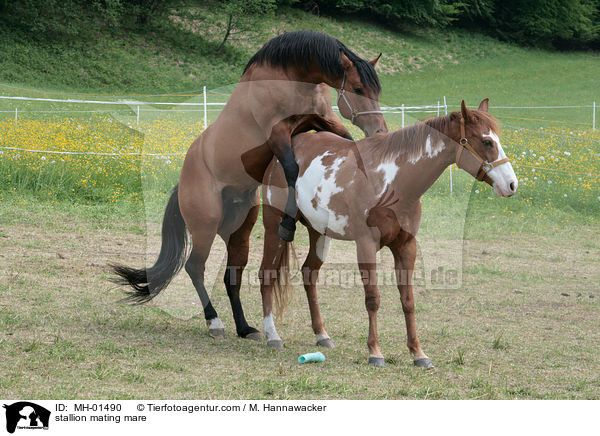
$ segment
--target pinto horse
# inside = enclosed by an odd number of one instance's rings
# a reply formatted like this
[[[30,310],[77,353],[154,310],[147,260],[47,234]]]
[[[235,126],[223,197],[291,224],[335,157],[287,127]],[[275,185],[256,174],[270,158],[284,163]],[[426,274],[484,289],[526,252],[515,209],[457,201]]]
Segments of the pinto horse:
[[[385,135],[379,135],[355,142],[363,163],[357,163],[348,140],[329,133],[303,133],[293,138],[293,149],[301,170],[297,185],[300,220],[309,230],[310,250],[301,269],[317,345],[333,348],[333,343],[324,328],[318,305],[316,285],[319,270],[326,258],[331,238],[356,241],[358,266],[365,290],[365,302],[369,320],[368,346],[369,350],[369,363],[375,366],[385,366],[377,335],[377,315],[380,299],[376,278],[376,252],[384,246],[389,247],[394,257],[396,276],[406,323],[409,348],[416,366],[433,367],[431,361],[423,351],[417,336],[412,285],[412,277],[417,251],[416,237],[421,217],[421,197],[453,162],[475,177],[493,186],[496,194],[507,198],[517,191],[517,178],[501,146],[495,119],[488,114],[488,99],[484,99],[477,110],[468,110],[463,100],[460,112],[428,120]],[[261,269],[261,290],[263,302],[264,328],[268,346],[281,349],[282,343],[273,323],[272,310],[273,287],[281,303],[285,305],[285,292],[289,291],[288,245],[280,243],[276,232],[285,198],[281,189],[283,177],[279,163],[273,160],[266,174],[269,185],[263,185],[263,219],[265,228],[264,251]]]
[[[268,164],[275,155],[281,163],[288,188],[286,213],[278,233],[287,241],[293,240],[297,210],[294,189],[299,170],[291,148],[291,135],[308,130],[329,131],[348,138],[352,138],[331,107],[329,86],[339,89],[339,111],[368,135],[388,130],[377,102],[381,87],[374,68],[379,58],[369,62],[360,58],[339,41],[327,35],[311,31],[298,31],[280,35],[267,42],[249,61],[240,81],[220,115],[192,144],[185,157],[178,185],[174,189],[166,207],[162,228],[162,245],[156,262],[152,267],[137,269],[114,264],[115,282],[133,287],[126,300],[140,304],[152,299],[167,286],[174,275],[184,266],[201,300],[210,336],[224,337],[224,327],[210,300],[204,284],[205,265],[215,236],[219,233],[227,247],[227,265],[224,280],[232,308],[237,334],[242,338],[261,339],[260,332],[247,324],[239,295],[243,270],[248,260],[250,234],[259,213],[258,189]],[[187,230],[191,234],[192,248],[189,254]]]

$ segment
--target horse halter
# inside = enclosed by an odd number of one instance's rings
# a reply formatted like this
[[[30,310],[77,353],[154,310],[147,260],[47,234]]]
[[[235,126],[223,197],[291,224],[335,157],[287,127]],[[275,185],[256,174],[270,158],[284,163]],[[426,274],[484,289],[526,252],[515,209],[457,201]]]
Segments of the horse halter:
[[[351,123],[354,124],[356,118],[361,115],[374,114],[384,114],[381,110],[358,111],[353,108],[345,94],[345,90],[344,88],[346,81],[346,73],[344,72],[342,81],[341,86],[338,90],[338,97],[337,104],[339,108],[340,99],[342,99],[351,111]]]
[[[469,143],[465,133],[465,121],[461,114],[460,123],[460,132],[461,136],[457,150],[456,157],[456,163],[459,168],[463,169],[475,177],[479,181],[484,181],[493,187],[493,180],[489,177],[488,173],[496,167],[505,163],[510,162],[509,158],[500,159],[493,162],[489,162],[481,157],[473,148]],[[467,149],[470,153],[463,154],[463,149]]]

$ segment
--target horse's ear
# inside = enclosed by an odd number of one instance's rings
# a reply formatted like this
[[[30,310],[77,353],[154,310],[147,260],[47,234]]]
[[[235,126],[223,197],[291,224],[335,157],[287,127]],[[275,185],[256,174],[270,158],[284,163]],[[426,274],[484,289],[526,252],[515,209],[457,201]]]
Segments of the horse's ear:
[[[372,60],[369,61],[370,64],[375,68],[378,62],[382,55],[382,53],[380,53],[377,57]]]
[[[479,111],[488,112],[489,108],[489,98],[486,98],[482,100],[478,108]]]
[[[464,120],[467,121],[469,118],[470,111],[467,108],[464,100],[462,100],[461,103],[461,113]]]
[[[352,68],[353,66],[353,64],[351,60],[346,56],[342,50],[340,50],[341,59],[341,63],[344,70],[346,71]]]

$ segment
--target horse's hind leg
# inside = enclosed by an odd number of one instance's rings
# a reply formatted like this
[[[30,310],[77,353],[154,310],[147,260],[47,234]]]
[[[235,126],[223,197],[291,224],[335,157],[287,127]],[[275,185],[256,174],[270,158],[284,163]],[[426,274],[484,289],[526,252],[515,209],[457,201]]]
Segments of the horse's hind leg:
[[[222,216],[222,204],[220,192],[207,189],[198,192],[197,184],[187,183],[180,183],[179,194],[180,208],[186,222],[187,227],[191,234],[193,247],[185,266],[186,271],[190,277],[203,306],[205,316],[210,336],[216,338],[224,338],[224,326],[211,302],[206,289],[204,281],[205,266]]]
[[[283,342],[278,334],[274,323],[273,314],[273,289],[274,283],[277,277],[277,270],[281,262],[284,245],[277,233],[277,229],[281,219],[281,212],[276,208],[263,203],[263,222],[265,230],[263,256],[259,274],[263,307],[263,317],[264,331],[267,341],[267,346],[271,348],[283,348]]]
[[[312,324],[312,328],[317,340],[317,345],[327,348],[334,348],[334,344],[325,330],[320,312],[316,287],[319,271],[328,254],[331,239],[318,233],[309,227],[310,249],[302,268],[304,286],[307,296]]]
[[[209,336],[216,338],[220,338],[224,337],[224,326],[211,302],[204,284],[204,278],[205,266],[216,231],[216,225],[213,236],[210,235],[210,227],[208,227],[206,232],[192,234],[193,244],[194,246],[185,266],[186,271],[190,277],[201,301],[204,311],[206,322],[209,329]]]
[[[414,302],[412,286],[412,278],[417,251],[416,239],[412,235],[402,232],[389,246],[394,257],[397,283],[400,293],[402,306],[405,318],[407,333],[407,345],[414,359],[414,365],[419,367],[430,368],[434,367],[430,359],[425,354],[421,348],[420,342],[417,335],[416,322],[414,310]]]
[[[201,232],[192,232],[193,248],[189,258],[185,265],[186,270],[191,279],[201,301],[204,311],[206,321],[209,331],[210,336],[216,338],[224,338],[224,326],[211,302],[204,284],[204,279],[205,267],[216,232],[216,228],[218,224],[211,225],[207,223],[205,230]]]
[[[361,240],[357,240],[357,255],[360,274],[363,282],[365,293],[365,305],[368,313],[369,323],[368,339],[369,357],[368,363],[377,367],[381,367],[385,366],[384,359],[380,349],[377,331],[377,313],[380,306],[380,296],[377,285],[376,266],[376,260],[377,244],[369,238],[366,238]]]
[[[244,269],[248,261],[250,234],[258,216],[260,205],[254,205],[250,209],[246,218],[241,227],[231,234],[227,242],[227,251],[228,255],[224,281],[230,301],[236,326],[238,336],[249,339],[258,340],[262,339],[261,333],[256,329],[248,325],[243,310],[240,298],[240,294],[241,282]]]

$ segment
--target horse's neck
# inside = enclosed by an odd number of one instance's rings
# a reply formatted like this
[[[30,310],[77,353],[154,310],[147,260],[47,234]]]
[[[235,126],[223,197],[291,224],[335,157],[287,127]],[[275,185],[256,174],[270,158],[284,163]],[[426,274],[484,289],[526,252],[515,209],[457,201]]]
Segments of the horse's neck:
[[[324,114],[331,111],[330,106],[330,93],[328,88],[318,83],[302,80],[294,80],[295,76],[273,68],[264,66],[250,69],[244,75],[234,91],[226,107],[228,111],[233,111],[239,115],[246,114],[249,118],[253,119],[262,130],[270,131],[273,126],[283,120],[295,115]]]
[[[446,168],[453,162],[456,150],[456,143],[440,132],[432,131],[423,135],[415,134],[415,139],[419,143],[398,143],[398,141],[406,140],[408,136],[392,133],[386,136],[376,137],[366,141],[366,146],[359,147],[359,153],[367,159],[366,165],[377,181],[384,173],[384,184],[388,183],[399,196],[406,201],[416,201],[426,192],[441,175]],[[414,132],[404,132],[409,134]]]
[[[421,198],[424,193],[435,183],[446,169],[451,163],[451,154],[445,148],[437,155],[433,157],[424,156],[419,161],[414,163],[408,162],[403,162],[399,170],[399,175],[392,184],[395,190],[404,194],[403,196],[409,201],[415,201]]]
[[[281,68],[276,68],[266,65],[256,65],[249,68],[243,75],[240,80],[240,84],[242,82],[268,80],[283,80],[293,82],[316,85],[324,83],[335,88],[335,84],[341,80],[339,79],[327,77],[320,69],[313,69],[307,72],[300,69],[291,68],[285,71]]]
[[[337,86],[340,78],[335,79],[327,78],[320,69],[313,68],[308,72],[304,72],[300,69],[291,68],[287,71],[267,65],[254,64],[246,70],[216,122],[227,129],[240,124],[250,126],[268,137],[272,131],[273,127],[292,116],[313,115],[320,115],[327,119],[337,119],[331,109],[331,95],[328,86]]]

